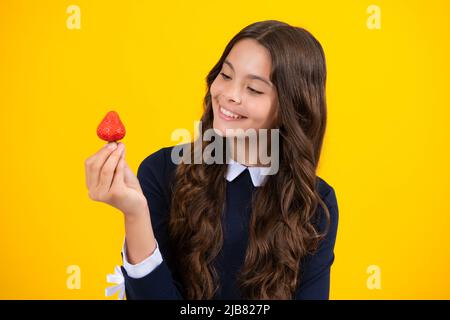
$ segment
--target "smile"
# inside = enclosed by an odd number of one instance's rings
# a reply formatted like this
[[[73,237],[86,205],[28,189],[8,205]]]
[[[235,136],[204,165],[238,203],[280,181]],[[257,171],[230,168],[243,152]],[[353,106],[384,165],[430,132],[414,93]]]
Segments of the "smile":
[[[219,105],[220,115],[226,120],[233,120],[246,119],[246,117],[242,116],[232,112],[231,111],[224,108],[220,106]]]

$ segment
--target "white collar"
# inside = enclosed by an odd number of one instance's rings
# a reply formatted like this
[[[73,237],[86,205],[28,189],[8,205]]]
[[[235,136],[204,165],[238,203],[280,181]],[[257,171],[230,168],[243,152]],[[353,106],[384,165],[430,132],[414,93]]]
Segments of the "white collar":
[[[225,177],[228,181],[232,181],[244,171],[247,169],[249,170],[252,182],[255,187],[259,187],[264,184],[267,177],[267,173],[270,169],[270,167],[258,167],[250,166],[248,167],[237,162],[230,158]]]

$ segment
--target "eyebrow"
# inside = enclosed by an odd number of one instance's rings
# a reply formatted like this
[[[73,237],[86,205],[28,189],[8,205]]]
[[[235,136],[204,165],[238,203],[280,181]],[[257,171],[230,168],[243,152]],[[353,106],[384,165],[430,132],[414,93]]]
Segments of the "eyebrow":
[[[268,80],[264,78],[257,75],[251,74],[250,74],[246,76],[249,78],[259,80],[264,82],[270,86],[271,87],[274,85]],[[224,63],[228,65],[234,71],[235,71],[233,65],[227,60],[225,60]]]

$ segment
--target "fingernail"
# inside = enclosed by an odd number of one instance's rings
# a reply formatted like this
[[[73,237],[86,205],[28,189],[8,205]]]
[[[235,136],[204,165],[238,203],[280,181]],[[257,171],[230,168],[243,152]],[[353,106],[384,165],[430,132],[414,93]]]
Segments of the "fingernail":
[[[113,143],[109,143],[108,146],[109,149],[112,150],[116,149],[117,145],[115,142],[111,142]]]

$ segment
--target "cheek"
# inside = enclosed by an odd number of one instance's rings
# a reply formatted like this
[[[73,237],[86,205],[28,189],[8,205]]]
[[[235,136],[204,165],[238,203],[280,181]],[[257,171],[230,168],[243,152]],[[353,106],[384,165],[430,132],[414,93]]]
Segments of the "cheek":
[[[261,128],[267,125],[267,123],[270,123],[273,117],[273,110],[272,110],[270,102],[266,101],[260,101],[260,102],[249,105],[248,106],[250,118],[251,118],[255,126],[261,127]]]
[[[212,98],[216,98],[222,91],[222,87],[217,79],[218,78],[216,78],[211,85],[210,89],[210,93]]]

